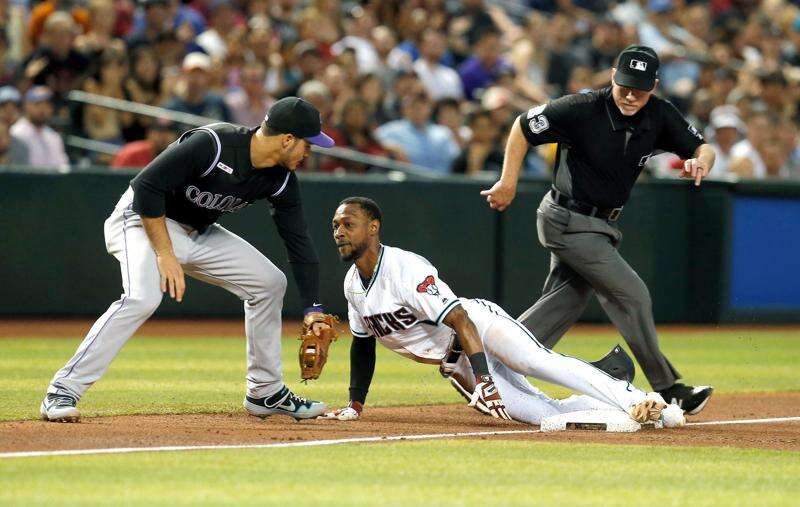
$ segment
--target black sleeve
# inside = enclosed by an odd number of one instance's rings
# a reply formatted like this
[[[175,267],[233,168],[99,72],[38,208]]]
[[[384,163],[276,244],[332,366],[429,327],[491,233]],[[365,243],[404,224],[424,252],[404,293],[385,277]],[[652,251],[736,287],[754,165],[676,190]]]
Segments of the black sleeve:
[[[130,183],[134,191],[133,210],[145,217],[159,217],[165,215],[165,198],[166,194],[191,178],[203,174],[216,159],[217,149],[216,141],[209,134],[202,131],[197,131],[180,143],[174,143],[161,153],[136,176]]]
[[[350,400],[365,404],[366,397],[373,377],[376,360],[376,339],[371,336],[367,338],[353,338],[350,350],[350,360],[351,364],[350,373],[350,383],[349,390]]]
[[[527,141],[533,146],[551,143],[569,142],[572,122],[581,103],[586,101],[585,97],[578,95],[569,95],[532,108],[518,117],[522,131]]]
[[[705,139],[699,131],[689,123],[671,102],[664,100],[661,130],[654,148],[674,153],[684,159],[692,158],[697,148],[701,145],[705,143]]]
[[[319,259],[312,240],[308,232],[301,201],[298,181],[295,172],[290,172],[285,188],[277,196],[268,198],[272,207],[272,214],[280,236],[283,240],[288,253],[288,257],[304,308],[308,308],[319,302]]]

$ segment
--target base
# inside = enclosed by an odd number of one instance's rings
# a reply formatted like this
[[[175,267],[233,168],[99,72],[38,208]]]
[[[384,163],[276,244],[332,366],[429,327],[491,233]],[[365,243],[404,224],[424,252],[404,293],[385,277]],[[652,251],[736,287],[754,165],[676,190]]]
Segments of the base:
[[[575,430],[615,432],[636,432],[643,428],[658,429],[663,427],[661,422],[650,422],[642,424],[633,421],[626,412],[611,410],[590,410],[565,413],[543,418],[540,427],[540,432],[571,431]]]

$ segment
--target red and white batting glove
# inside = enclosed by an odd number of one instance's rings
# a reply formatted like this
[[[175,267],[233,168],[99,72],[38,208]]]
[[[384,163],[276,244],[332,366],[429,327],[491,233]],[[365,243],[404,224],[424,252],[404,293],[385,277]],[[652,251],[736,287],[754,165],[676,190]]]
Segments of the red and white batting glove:
[[[506,410],[499,392],[495,385],[491,375],[483,375],[475,377],[477,384],[470,400],[468,406],[475,406],[479,401],[483,403],[493,417],[507,420],[511,419]]]
[[[358,420],[363,409],[363,405],[356,401],[351,401],[348,406],[325,413],[318,418],[322,419],[326,419],[344,421],[349,421]]]

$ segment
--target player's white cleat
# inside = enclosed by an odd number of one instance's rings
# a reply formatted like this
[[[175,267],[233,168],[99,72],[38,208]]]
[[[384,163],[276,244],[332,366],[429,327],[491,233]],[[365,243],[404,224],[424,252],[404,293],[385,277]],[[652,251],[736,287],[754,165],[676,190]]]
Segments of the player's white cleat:
[[[668,406],[659,393],[651,392],[646,394],[645,398],[640,402],[632,406],[629,410],[629,414],[633,420],[639,423],[656,422],[661,420],[662,411]]]
[[[683,410],[677,405],[673,404],[670,404],[661,411],[661,420],[664,428],[677,428],[685,426],[686,420]]]
[[[76,407],[77,401],[74,397],[68,395],[51,393],[46,395],[40,406],[40,413],[43,420],[54,422],[78,422],[80,418],[80,414]]]

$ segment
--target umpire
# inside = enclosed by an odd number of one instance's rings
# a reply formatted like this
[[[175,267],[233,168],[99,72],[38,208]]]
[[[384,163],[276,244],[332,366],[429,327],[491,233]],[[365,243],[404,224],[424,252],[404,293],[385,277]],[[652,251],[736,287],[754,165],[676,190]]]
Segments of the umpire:
[[[89,387],[102,376],[125,343],[159,306],[164,292],[181,302],[185,289],[184,274],[225,289],[243,299],[247,340],[247,390],[243,407],[252,415],[284,414],[299,419],[316,417],[326,410],[325,404],[296,396],[283,383],[281,361],[281,313],[287,281],[285,275],[256,248],[216,223],[222,214],[236,211],[264,198],[270,203],[272,217],[282,238],[305,309],[305,320],[317,333],[326,326],[319,301],[319,259],[307,231],[295,169],[309,155],[310,143],[330,148],[334,142],[321,131],[320,113],[310,104],[293,96],[274,103],[260,127],[250,128],[220,122],[187,131],[134,178],[104,225],[106,248],[120,263],[124,294],[96,321],[72,358],[53,376],[40,410],[44,420],[77,422],[79,415],[76,404]]]
[[[675,382],[681,376],[660,350],[652,312],[651,296],[643,281],[617,251],[622,236],[616,225],[635,182],[650,156],[661,151],[673,152],[685,159],[682,176],[694,179],[695,186],[707,175],[715,160],[714,151],[670,102],[653,95],[658,82],[659,58],[653,49],[643,46],[628,46],[618,56],[610,87],[581,94],[569,95],[531,109],[514,122],[508,139],[501,179],[482,193],[492,209],[504,211],[514,199],[521,164],[529,145],[557,143],[552,188],[543,198],[537,212],[538,239],[551,253],[550,271],[540,299],[520,316],[520,321],[545,345],[552,348],[583,312],[592,294],[596,293],[603,308],[627,342],[653,388],[669,402],[677,403],[689,414],[700,413],[714,390],[709,386],[694,387]]]

